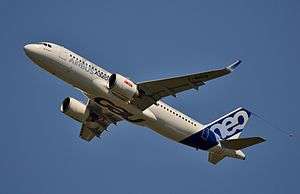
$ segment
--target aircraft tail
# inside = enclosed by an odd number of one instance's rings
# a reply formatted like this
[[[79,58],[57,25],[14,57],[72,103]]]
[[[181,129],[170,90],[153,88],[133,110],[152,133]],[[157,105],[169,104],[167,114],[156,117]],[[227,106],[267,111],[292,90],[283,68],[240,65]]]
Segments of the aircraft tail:
[[[237,109],[205,126],[204,131],[202,135],[214,133],[219,144],[215,146],[208,150],[209,151],[209,155],[208,159],[210,163],[216,164],[220,161],[226,157],[230,157],[245,160],[245,154],[240,150],[251,146],[261,143],[266,140],[260,137],[240,138],[239,137],[247,123],[252,113],[244,108],[241,107]]]
[[[232,139],[237,139],[243,130],[247,123],[251,115],[251,112],[241,107],[235,110],[216,120],[206,125],[204,130],[209,130],[213,132],[217,137],[219,140]]]

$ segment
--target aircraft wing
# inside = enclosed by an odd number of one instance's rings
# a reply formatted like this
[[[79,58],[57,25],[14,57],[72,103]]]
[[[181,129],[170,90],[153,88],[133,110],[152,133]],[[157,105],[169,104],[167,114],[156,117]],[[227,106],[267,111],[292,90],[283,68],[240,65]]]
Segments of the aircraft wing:
[[[88,111],[87,115],[88,115],[86,119],[83,121],[80,133],[80,137],[85,140],[87,141],[91,141],[95,136],[100,137],[103,131],[108,129],[107,128],[111,123],[115,124],[120,121],[122,120],[122,119],[109,112],[107,112],[100,107],[95,101],[89,99],[86,111]]]
[[[172,96],[176,97],[176,94],[186,90],[193,89],[197,89],[208,81],[228,74],[232,72],[242,61],[238,60],[226,68],[209,71],[182,76],[174,77],[163,79],[151,81],[142,82],[137,84],[140,92],[141,90],[141,95],[137,98],[132,101],[133,105],[134,104],[142,110],[143,110],[149,107],[161,98],[172,95]]]

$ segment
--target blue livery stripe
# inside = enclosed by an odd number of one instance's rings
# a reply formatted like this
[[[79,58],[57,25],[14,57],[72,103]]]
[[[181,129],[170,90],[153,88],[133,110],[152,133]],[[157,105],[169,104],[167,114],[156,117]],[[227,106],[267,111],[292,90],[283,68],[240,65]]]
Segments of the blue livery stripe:
[[[201,130],[184,139],[180,142],[186,145],[200,149],[207,150],[218,144],[220,140],[228,139],[238,133],[242,132],[242,131],[247,123],[251,115],[251,112],[243,108],[239,108],[211,123],[207,125]]]

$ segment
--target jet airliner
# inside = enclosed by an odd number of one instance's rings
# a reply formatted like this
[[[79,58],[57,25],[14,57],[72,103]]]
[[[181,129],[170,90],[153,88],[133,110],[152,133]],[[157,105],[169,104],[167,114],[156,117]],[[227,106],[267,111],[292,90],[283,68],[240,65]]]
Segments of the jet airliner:
[[[107,130],[108,126],[124,120],[140,126],[147,127],[164,136],[170,139],[194,148],[204,150],[208,152],[208,161],[215,165],[224,158],[229,157],[244,160],[246,155],[240,150],[245,148],[266,141],[260,137],[239,138],[251,115],[250,111],[241,107],[212,122],[207,124],[203,124],[193,119],[165,103],[161,99],[168,96],[175,96],[179,93],[191,89],[198,89],[210,80],[230,74],[241,62],[239,60],[224,68],[209,71],[174,77],[148,81],[138,82],[133,82],[125,76],[118,73],[111,73],[93,63],[85,58],[62,46],[48,42],[39,42],[25,45],[24,50],[27,56],[36,64],[43,69],[70,84],[84,93],[88,100],[85,104],[71,97],[64,98],[61,107],[61,112],[73,119],[81,123],[80,136],[83,140],[90,141],[95,137],[100,137],[103,131]]]

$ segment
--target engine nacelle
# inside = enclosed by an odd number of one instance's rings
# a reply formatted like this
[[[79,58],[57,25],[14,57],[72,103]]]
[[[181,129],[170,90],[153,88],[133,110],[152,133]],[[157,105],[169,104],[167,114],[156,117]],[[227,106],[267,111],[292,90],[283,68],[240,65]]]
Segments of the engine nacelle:
[[[112,93],[119,97],[120,98],[125,101],[129,101],[133,99],[135,97],[139,95],[138,88],[137,90],[137,85],[128,79],[123,76],[119,74],[112,74],[109,79],[109,86],[108,86]]]
[[[61,113],[62,112],[68,116],[80,122],[83,122],[84,120],[86,108],[86,105],[85,105],[77,100],[73,98],[69,97],[67,97],[63,102],[60,109],[61,109]]]

